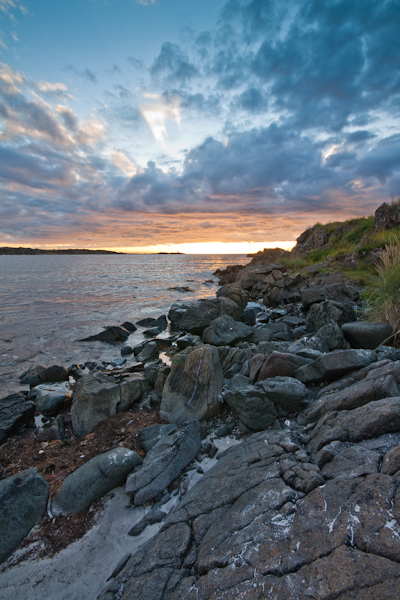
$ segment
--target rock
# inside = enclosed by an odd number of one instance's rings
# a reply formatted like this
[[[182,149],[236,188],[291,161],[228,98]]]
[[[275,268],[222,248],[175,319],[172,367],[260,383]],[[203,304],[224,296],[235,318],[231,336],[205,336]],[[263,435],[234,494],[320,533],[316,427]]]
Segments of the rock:
[[[393,334],[393,328],[387,323],[379,323],[363,322],[357,322],[345,323],[341,326],[346,339],[351,345],[354,348],[363,348],[375,350],[379,346],[389,339]]]
[[[384,458],[382,463],[381,472],[385,474],[392,475],[400,471],[400,444],[387,453]]]
[[[23,372],[19,377],[21,384],[29,384],[31,377],[37,375],[42,371],[44,371],[46,367],[42,365],[36,365],[32,367]]]
[[[41,371],[36,375],[32,376],[29,380],[29,384],[31,389],[36,386],[40,384],[53,382],[68,381],[69,379],[69,372],[64,366],[54,365]]]
[[[160,398],[162,395],[163,389],[167,378],[171,371],[171,368],[168,366],[161,366],[159,370],[157,375],[157,379],[154,385],[154,390],[158,395]]]
[[[143,327],[151,327],[156,320],[155,318],[149,317],[140,320],[136,322],[136,325]]]
[[[162,521],[166,515],[166,513],[162,511],[157,507],[152,508],[140,522],[135,525],[129,530],[128,535],[133,536],[137,536],[141,534],[148,525],[151,525]]]
[[[121,354],[122,356],[129,355],[134,353],[134,350],[132,346],[128,345],[124,345],[121,349]]]
[[[350,371],[364,367],[377,360],[377,356],[375,352],[371,350],[351,349],[345,350],[337,350],[322,356],[312,363],[299,368],[295,371],[294,376],[305,384],[318,383],[323,381],[336,379]]]
[[[311,439],[307,447],[310,452],[317,452],[324,446],[335,440],[353,442],[359,442],[362,440],[377,437],[386,433],[391,433],[400,431],[400,397],[388,398],[375,401],[350,411],[343,411],[337,414],[331,413],[322,419],[311,432]]]
[[[313,362],[312,360],[288,353],[284,353],[273,351],[266,359],[260,369],[258,377],[258,381],[264,380],[271,377],[282,376],[292,377],[299,367],[306,366]]]
[[[263,308],[260,304],[253,302],[248,302],[246,306],[241,315],[240,320],[247,325],[251,326],[255,325],[256,321],[256,316],[261,312],[263,312]]]
[[[308,311],[306,319],[307,332],[315,332],[332,321],[336,322],[340,327],[345,323],[353,321],[356,319],[356,314],[353,307],[349,304],[329,300],[317,304],[313,304]]]
[[[240,418],[243,423],[250,429],[254,431],[262,430],[271,425],[278,415],[278,413],[273,402],[267,398],[265,392],[259,387],[252,385],[237,385],[236,374],[224,395],[224,400],[228,405]]]
[[[279,376],[258,382],[257,386],[261,388],[265,393],[268,399],[274,403],[279,416],[285,416],[290,413],[297,412],[305,407],[308,401],[308,397],[309,393],[306,386],[293,377],[279,377]]]
[[[336,455],[332,460],[323,467],[321,473],[327,479],[332,479],[336,477],[356,478],[371,473],[377,473],[380,460],[380,456],[378,452],[365,449],[359,446],[353,446]]]
[[[141,469],[128,477],[126,485],[126,491],[129,495],[134,496],[134,505],[141,505],[156,497],[161,492],[175,479],[179,476],[185,467],[193,460],[201,449],[200,424],[197,420],[192,422],[176,432],[164,437],[149,451],[144,460]]]
[[[263,327],[270,330],[272,333],[272,339],[275,340],[289,341],[293,340],[293,334],[291,329],[284,323],[273,322],[264,325]]]
[[[130,333],[129,331],[122,327],[114,326],[110,326],[103,331],[98,334],[87,337],[78,341],[102,341],[110,343],[114,343],[124,341],[129,337]]]
[[[222,391],[223,375],[217,348],[206,345],[199,348],[188,348],[175,355],[172,360],[171,371],[164,385],[161,404],[160,417],[171,423],[183,424],[185,421],[195,419],[201,420],[217,414],[219,410],[219,397]]]
[[[385,202],[377,208],[375,212],[375,224],[376,230],[383,229],[388,229],[396,227],[400,224],[400,203],[390,204]]]
[[[201,334],[205,328],[209,326],[213,320],[225,314],[231,316],[233,319],[238,320],[242,311],[240,307],[231,299],[223,297],[212,299],[202,299],[184,303],[177,303],[172,305],[168,314],[170,320],[173,328],[183,330],[195,334]]]
[[[138,432],[137,440],[141,447],[147,452],[152,449],[159,440],[164,436],[169,435],[173,433],[177,430],[177,426],[174,424],[155,424],[142,429]]]
[[[393,376],[389,375],[372,380],[364,379],[342,390],[321,396],[317,400],[306,413],[307,420],[311,421],[315,421],[319,419],[325,414],[329,412],[354,409],[364,405],[372,401],[390,397],[395,397],[399,395],[399,389]]]
[[[204,343],[216,346],[223,346],[232,345],[240,341],[243,341],[252,337],[254,332],[253,328],[248,326],[243,323],[235,321],[229,315],[222,315],[211,322],[210,326],[203,331],[202,338]]]
[[[36,469],[30,469],[0,481],[0,562],[3,562],[28,534],[32,528],[39,520],[46,509],[49,486]]]
[[[264,283],[266,277],[274,271],[280,271],[284,269],[283,264],[276,264],[270,263],[265,265],[253,265],[251,264],[244,267],[238,274],[236,278],[235,283],[239,284],[242,289],[246,290],[250,290],[258,284]]]
[[[63,515],[79,513],[87,508],[93,502],[125,482],[127,475],[136,467],[142,463],[142,459],[137,453],[121,446],[93,458],[65,478],[58,494],[52,503],[52,512],[56,515]]]
[[[21,427],[29,422],[33,421],[35,410],[35,404],[30,401],[26,401],[24,395],[20,393],[13,393],[0,399],[0,444],[4,443],[6,439]]]
[[[248,363],[249,367],[249,372],[248,376],[252,382],[256,382],[261,368],[264,363],[266,359],[266,358],[265,354],[256,353],[249,361]]]
[[[334,283],[322,286],[316,286],[308,288],[301,288],[301,300],[304,308],[309,308],[312,304],[319,303],[328,300],[347,303],[351,302],[355,299],[350,288],[342,283]]]
[[[143,331],[143,335],[145,335],[149,337],[155,337],[161,333],[162,332],[161,328],[157,327],[153,327]]]
[[[326,352],[337,349],[342,349],[346,348],[346,341],[341,328],[333,320],[327,324],[319,329],[314,337],[319,339],[321,343],[321,351]]]
[[[86,375],[79,380],[76,385],[71,412],[72,424],[74,435],[78,437],[84,437],[94,429],[98,423],[120,412],[126,410],[141,398],[148,388],[146,380],[140,375],[133,374],[129,378],[125,378],[121,384],[107,383],[101,383],[95,379],[92,375]]]
[[[243,290],[238,284],[233,283],[222,286],[217,292],[216,297],[225,297],[233,300],[240,308],[242,312],[247,304],[249,297],[248,293]]]
[[[131,333],[135,332],[137,329],[137,327],[132,323],[127,321],[122,324],[121,323],[121,327]]]
[[[37,412],[46,415],[53,415],[63,408],[65,399],[66,399],[68,394],[64,391],[55,389],[49,389],[49,386],[39,386],[33,389],[37,391],[34,398]],[[71,394],[71,390],[69,390],[69,394]]]
[[[257,327],[253,330],[253,334],[250,341],[253,343],[258,344],[261,342],[265,341],[269,342],[273,339],[274,335],[270,328],[269,328],[265,326],[260,326],[262,327]]]
[[[184,350],[186,348],[190,346],[197,345],[199,345],[203,343],[200,337],[189,333],[186,333],[185,335],[178,338],[177,341],[177,345],[180,350]]]
[[[158,358],[159,352],[157,344],[155,341],[151,341],[146,343],[137,356],[137,361],[142,362],[144,362],[143,363],[155,358]]]

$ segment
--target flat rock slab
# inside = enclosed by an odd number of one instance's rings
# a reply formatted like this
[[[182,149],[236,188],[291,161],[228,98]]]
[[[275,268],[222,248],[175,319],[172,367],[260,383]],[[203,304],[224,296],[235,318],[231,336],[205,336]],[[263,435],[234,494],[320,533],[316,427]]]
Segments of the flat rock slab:
[[[0,562],[4,561],[11,552],[16,548],[42,516],[46,508],[49,486],[35,468],[23,472],[0,481]]]
[[[77,469],[64,480],[57,496],[52,502],[52,511],[57,515],[64,515],[78,513],[87,508],[94,501],[98,499],[116,487],[124,483],[128,474],[136,467],[142,463],[142,459],[137,453],[125,448],[119,447],[95,457]]]
[[[347,350],[336,350],[320,357],[312,363],[299,368],[295,371],[294,376],[305,384],[318,383],[323,381],[336,379],[350,371],[364,367],[378,360],[377,354],[371,350],[363,350],[349,349]]]
[[[380,345],[385,343],[393,334],[393,328],[387,323],[354,322],[342,324],[342,329],[347,340],[353,348],[358,348],[375,349]]]
[[[134,497],[134,505],[142,505],[156,497],[159,493],[166,489],[170,483],[180,475],[183,470],[195,457],[199,453],[201,446],[200,425],[199,421],[193,421],[175,433],[165,436],[149,451],[144,460],[141,469],[128,477],[126,485],[126,491],[129,495]]]
[[[0,444],[4,443],[6,439],[21,427],[33,420],[35,409],[35,404],[30,401],[26,401],[24,396],[19,393],[14,393],[0,399]]]
[[[172,360],[171,371],[164,384],[160,409],[160,417],[171,423],[182,424],[191,419],[201,420],[217,414],[220,408],[219,397],[222,391],[223,374],[218,352],[214,346],[205,345],[197,348],[190,347],[175,355]]]

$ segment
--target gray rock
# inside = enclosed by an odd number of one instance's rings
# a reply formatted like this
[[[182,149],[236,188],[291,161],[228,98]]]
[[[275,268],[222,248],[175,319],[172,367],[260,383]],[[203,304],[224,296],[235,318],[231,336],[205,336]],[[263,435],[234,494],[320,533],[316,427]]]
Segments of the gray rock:
[[[150,362],[150,363],[145,364],[143,372],[144,376],[149,383],[149,384],[153,388],[157,380],[158,374],[160,368],[160,364],[157,362]]]
[[[372,401],[390,397],[395,397],[399,395],[399,390],[393,375],[386,375],[373,380],[363,380],[352,385],[342,390],[321,396],[310,408],[305,415],[308,421],[315,421],[321,418],[325,414],[332,411],[351,410],[364,405]]]
[[[119,447],[95,457],[77,469],[64,480],[57,496],[52,502],[52,512],[57,515],[75,514],[84,510],[93,502],[125,482],[127,475],[136,467],[142,463],[142,459],[137,453],[123,447]]]
[[[291,329],[285,323],[281,322],[274,322],[263,325],[263,327],[270,330],[272,333],[272,339],[279,341],[289,341],[293,340],[293,334]]]
[[[124,345],[121,349],[121,355],[123,356],[131,354],[133,354],[134,350],[132,346],[128,345]]]
[[[327,324],[319,329],[314,337],[319,339],[321,343],[321,347],[320,351],[325,352],[337,349],[341,349],[346,348],[346,340],[344,336],[341,328],[333,320]]]
[[[321,351],[306,347],[305,347],[296,351],[290,350],[292,351],[299,356],[304,357],[302,358],[307,358],[314,361],[315,360],[324,354]]]
[[[110,326],[103,331],[98,334],[86,337],[78,341],[102,341],[110,343],[114,343],[124,341],[129,337],[130,333],[129,331],[122,327],[116,326]]]
[[[209,418],[219,412],[219,397],[222,391],[223,377],[222,369],[217,349],[212,346],[206,345],[199,348],[188,348],[175,355],[172,360],[171,371],[164,385],[160,410],[160,417],[171,423],[182,424],[188,420]]]
[[[37,412],[46,415],[52,415],[56,413],[63,408],[65,399],[67,398],[66,394],[62,394],[55,392],[51,393],[45,393],[41,393],[36,395],[35,401],[36,407]]]
[[[137,329],[137,327],[132,323],[128,321],[123,322],[121,325],[122,328],[127,330],[130,333],[132,333],[136,331]]]
[[[354,295],[347,285],[346,287],[343,283],[333,283],[323,286],[316,286],[308,288],[301,288],[301,300],[304,307],[307,308],[316,303],[320,303],[327,300],[330,300],[342,302],[352,302],[354,299]]]
[[[246,385],[238,386],[238,380],[234,380],[239,376],[237,375],[232,379],[233,385],[224,393],[224,400],[228,405],[240,418],[243,423],[250,429],[254,431],[262,430],[271,425],[278,415],[278,413],[273,402],[267,398],[265,392],[259,387],[252,385]]]
[[[291,377],[276,377],[258,382],[256,385],[264,391],[268,399],[274,402],[279,416],[285,416],[291,413],[296,412],[302,409],[307,405],[309,393],[305,385],[300,382],[296,379]]]
[[[30,401],[26,401],[22,393],[14,393],[0,399],[0,444],[3,444],[6,439],[21,427],[29,422],[33,421],[35,410],[35,404]]]
[[[0,562],[3,562],[28,534],[32,528],[39,520],[46,509],[49,486],[36,469],[30,469],[18,474],[7,478],[0,481]]]
[[[311,439],[307,447],[310,452],[316,453],[324,446],[335,440],[353,442],[357,443],[363,440],[380,436],[386,433],[391,433],[400,431],[400,397],[383,399],[371,402],[368,404],[350,411],[343,411],[339,413],[330,413],[320,420],[311,432]]]
[[[148,389],[148,382],[140,375],[134,374],[123,380],[122,384],[106,383],[102,383],[98,381],[91,375],[86,375],[78,381],[75,389],[71,411],[72,426],[74,434],[78,437],[84,437],[94,429],[98,423],[118,413],[126,410],[141,398]]]
[[[224,297],[228,298],[234,301],[240,308],[242,312],[244,310],[248,302],[249,297],[248,293],[243,290],[238,284],[234,283],[230,284],[227,284],[221,287],[217,292],[217,297]]]
[[[215,346],[225,346],[232,345],[240,341],[243,341],[252,337],[254,332],[253,328],[248,326],[243,323],[233,320],[229,315],[222,315],[211,322],[210,326],[203,331],[202,338],[203,342],[207,344],[211,344]]]
[[[140,430],[137,437],[137,440],[141,447],[147,452],[153,448],[160,439],[165,436],[173,433],[177,430],[177,426],[174,424],[155,424]]]
[[[36,386],[40,384],[48,383],[52,382],[69,381],[69,372],[64,366],[54,365],[39,372],[37,375],[33,375],[29,380],[29,384],[31,389]]]
[[[337,477],[355,478],[372,473],[377,473],[380,461],[380,455],[377,451],[368,450],[359,446],[354,446],[344,450],[338,454],[322,468],[321,473],[325,478],[330,479]]]
[[[328,354],[321,356],[311,364],[306,365],[298,368],[293,375],[305,384],[323,382],[321,381],[336,379],[350,371],[364,367],[373,362],[377,361],[377,356],[375,352],[371,350],[351,349],[334,351]]]
[[[151,341],[147,343],[146,343],[143,348],[137,356],[137,360],[140,362],[146,362],[150,360],[158,357],[159,353],[157,344],[155,341]]]
[[[313,304],[308,311],[306,319],[307,332],[315,332],[332,321],[336,322],[340,327],[345,323],[353,321],[356,319],[356,313],[352,305],[331,300],[327,300],[317,304]]]
[[[266,359],[260,369],[258,377],[258,381],[270,378],[270,377],[283,376],[292,377],[299,367],[306,366],[313,362],[312,360],[290,353],[272,352]]]
[[[201,334],[205,328],[209,326],[214,319],[225,314],[231,316],[234,320],[239,320],[242,310],[235,301],[225,297],[220,297],[213,299],[202,299],[184,303],[177,303],[172,305],[168,314],[170,320],[173,328],[183,330],[195,334]]]
[[[199,421],[193,421],[178,431],[162,438],[147,454],[140,470],[130,475],[127,480],[126,491],[129,495],[134,496],[134,505],[141,505],[156,497],[161,492],[175,479],[180,475],[183,470],[195,457],[199,453],[201,446],[200,425]]]
[[[256,318],[259,313],[263,312],[263,307],[258,303],[252,302],[248,302],[248,303],[242,313],[240,320],[247,325],[252,326],[256,324]]]
[[[354,348],[358,348],[375,349],[389,339],[393,334],[393,328],[387,323],[375,323],[358,321],[360,322],[343,323],[342,329],[346,339],[351,345]]]
[[[183,350],[188,347],[196,344],[203,343],[200,337],[189,333],[188,333],[183,336],[182,336],[177,339],[177,345],[180,350]]]
[[[270,342],[273,338],[274,335],[270,328],[269,328],[265,326],[260,326],[262,327],[257,327],[253,330],[253,334],[250,340],[253,344],[258,344],[265,341]]]
[[[46,367],[43,365],[36,365],[24,371],[19,377],[21,384],[29,384],[30,380],[32,377],[37,375],[42,371],[44,371]]]
[[[157,507],[152,508],[140,522],[135,525],[129,530],[128,535],[133,536],[137,536],[141,534],[148,525],[151,525],[162,521],[166,515],[166,513],[162,511]]]

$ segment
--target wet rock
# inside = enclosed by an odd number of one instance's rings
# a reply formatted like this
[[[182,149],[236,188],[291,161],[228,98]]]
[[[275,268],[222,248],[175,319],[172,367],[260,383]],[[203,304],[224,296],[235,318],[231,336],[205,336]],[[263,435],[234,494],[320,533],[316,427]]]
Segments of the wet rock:
[[[158,347],[156,342],[155,341],[151,341],[146,343],[137,356],[137,360],[140,362],[146,362],[150,360],[158,357],[159,353]]]
[[[183,330],[195,334],[201,334],[205,328],[209,326],[214,319],[225,314],[231,316],[233,319],[238,320],[242,311],[240,307],[231,299],[223,297],[212,299],[202,299],[184,303],[177,303],[172,305],[168,314],[170,320],[173,328]]]
[[[24,395],[20,393],[14,393],[0,399],[0,444],[4,443],[6,439],[21,427],[29,422],[33,421],[35,410],[35,404],[30,401],[26,401]]]
[[[345,323],[353,321],[356,319],[356,314],[353,306],[349,304],[330,300],[325,301],[317,304],[313,304],[308,311],[306,319],[307,332],[315,332],[327,325],[332,321],[336,322],[340,327]]]
[[[229,315],[222,315],[211,322],[210,326],[203,331],[202,338],[204,343],[216,346],[225,346],[232,345],[240,341],[243,341],[252,337],[254,332],[253,328],[248,326],[243,323],[233,320]]]
[[[127,321],[122,324],[121,325],[122,328],[127,330],[130,333],[136,332],[137,328],[133,323]]]
[[[134,350],[132,346],[128,345],[124,345],[121,349],[121,354],[122,356],[129,355],[134,353]]]
[[[181,424],[188,420],[195,419],[201,420],[219,413],[219,397],[222,391],[223,375],[217,348],[206,345],[199,348],[188,348],[175,355],[172,360],[171,371],[164,385],[161,405],[160,416],[168,422]]]
[[[0,481],[0,562],[3,562],[27,535],[32,528],[40,519],[46,508],[49,486],[36,469],[30,469]]]
[[[237,374],[231,381],[229,388],[224,395],[224,400],[228,405],[240,418],[243,423],[250,429],[254,431],[262,430],[271,425],[278,415],[278,413],[273,402],[267,398],[263,390],[253,385],[245,385],[240,382],[238,386]]]
[[[371,350],[363,350],[350,349],[346,350],[338,350],[322,356],[312,363],[299,368],[295,371],[294,376],[306,384],[323,382],[321,381],[336,379],[348,372],[356,369],[364,367],[373,362],[377,361],[377,356],[375,352]]]
[[[309,392],[305,385],[300,382],[296,379],[291,377],[276,377],[261,381],[255,384],[264,391],[268,399],[274,402],[279,416],[285,416],[290,413],[297,412],[302,409],[307,405]]]
[[[103,331],[98,334],[87,337],[78,341],[102,341],[110,343],[114,343],[124,341],[129,337],[130,333],[129,331],[122,327],[114,326],[110,326]]]
[[[329,413],[317,423],[316,427],[311,432],[311,440],[307,447],[310,452],[316,453],[324,446],[335,440],[343,441],[356,442],[380,436],[386,433],[396,432],[400,431],[400,397],[383,399],[371,402],[366,405],[351,411],[343,411],[339,413]]]
[[[343,332],[347,340],[353,348],[363,348],[375,350],[380,345],[385,343],[393,334],[393,328],[387,323],[379,323],[361,322],[343,323],[342,328]]]
[[[36,411],[45,415],[53,415],[63,408],[65,399],[66,399],[68,394],[50,390],[46,390],[40,389],[35,396]]]
[[[78,437],[83,437],[92,431],[98,423],[120,412],[126,410],[141,398],[148,388],[148,384],[142,376],[134,374],[127,378],[125,378],[121,384],[107,383],[101,383],[91,375],[86,375],[79,380],[76,386],[71,411],[72,426],[74,434]]]
[[[155,424],[140,430],[137,437],[137,440],[141,447],[147,452],[152,449],[161,438],[167,435],[171,434],[177,430],[177,426],[174,424]]]
[[[307,366],[313,361],[294,354],[284,353],[273,351],[266,359],[260,369],[258,377],[258,381],[260,381],[272,377],[283,376],[292,377],[297,369],[303,366]]]
[[[54,382],[69,381],[69,372],[64,366],[54,365],[41,371],[36,375],[32,376],[29,380],[29,384],[31,389],[36,386],[40,384]]]
[[[29,384],[30,379],[34,376],[39,374],[40,372],[45,370],[46,367],[42,365],[36,365],[32,367],[23,372],[19,377],[21,384]]]
[[[116,487],[123,484],[128,474],[136,467],[142,463],[142,459],[137,453],[125,448],[119,447],[93,458],[70,474],[63,482],[57,496],[52,502],[52,512],[57,515],[75,514],[87,508],[94,501],[98,499]]]
[[[193,460],[201,449],[200,424],[197,420],[192,422],[176,432],[164,437],[149,451],[144,460],[141,469],[128,477],[126,485],[126,491],[129,495],[134,496],[134,505],[141,505],[156,497],[161,492],[175,479],[180,475],[185,467]]]
[[[339,391],[320,396],[307,412],[305,417],[310,421],[315,421],[321,418],[325,414],[329,412],[354,409],[364,405],[372,401],[390,397],[395,397],[399,395],[399,389],[393,376],[389,375],[370,381],[365,379]]]

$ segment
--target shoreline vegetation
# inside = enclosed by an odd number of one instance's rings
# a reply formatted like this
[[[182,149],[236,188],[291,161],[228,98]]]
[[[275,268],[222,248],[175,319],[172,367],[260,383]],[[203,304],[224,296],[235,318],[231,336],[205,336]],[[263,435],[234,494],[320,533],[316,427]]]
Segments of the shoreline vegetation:
[[[86,571],[94,590],[90,598],[158,600],[198,596],[210,600],[229,591],[229,599],[258,593],[276,598],[356,598],[368,588],[372,597],[389,600],[397,595],[400,576],[400,484],[400,352],[395,334],[399,324],[400,202],[380,206],[373,216],[309,228],[298,239],[294,250],[266,249],[255,254],[247,265],[231,265],[215,272],[221,286],[214,298],[173,303],[167,315],[113,326],[80,342],[112,343],[121,354],[117,364],[35,365],[19,377],[30,388],[0,399],[0,426],[0,524],[8,533],[0,542],[0,589],[25,592],[26,568],[36,575],[42,598],[58,597],[66,585],[54,566],[35,560],[47,555],[62,563],[69,559],[58,553],[76,539],[78,543],[94,522],[99,524],[113,498],[124,493],[131,513],[145,509],[140,521],[134,519],[115,547],[107,546],[116,565],[106,562],[103,546],[79,554],[81,560],[97,560],[105,569],[103,581]],[[375,275],[380,293],[386,277],[390,305],[380,297],[378,313],[363,302],[365,284]],[[149,542],[140,546],[141,533],[158,523]],[[134,347],[129,336],[139,328],[144,340]],[[139,544],[131,551],[133,538]]]

